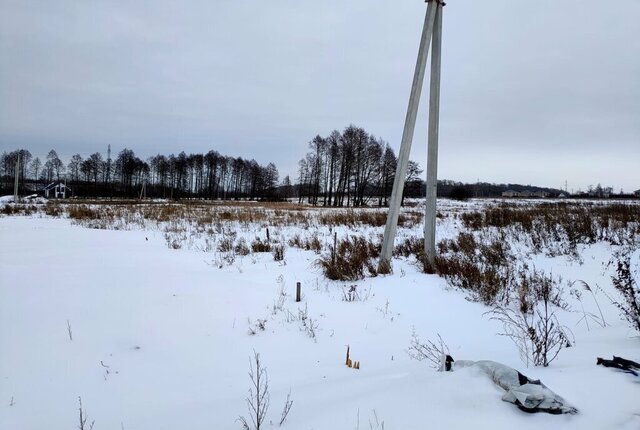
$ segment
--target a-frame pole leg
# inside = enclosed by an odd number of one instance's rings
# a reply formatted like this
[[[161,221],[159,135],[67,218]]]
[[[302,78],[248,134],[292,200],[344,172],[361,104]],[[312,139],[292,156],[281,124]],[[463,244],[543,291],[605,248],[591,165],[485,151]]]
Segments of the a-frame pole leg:
[[[404,188],[405,178],[414,131],[425,72],[429,48],[438,5],[434,0],[429,2],[425,18],[412,86],[409,101],[395,176],[384,235],[379,266],[379,272],[384,273],[389,272],[401,201]]]
[[[432,55],[430,85],[428,144],[425,223],[424,231],[425,237],[424,247],[427,264],[426,268],[434,270],[436,251],[435,245],[436,219],[437,177],[438,142],[439,128],[440,87],[441,75],[441,57],[443,4],[438,3],[432,42]]]

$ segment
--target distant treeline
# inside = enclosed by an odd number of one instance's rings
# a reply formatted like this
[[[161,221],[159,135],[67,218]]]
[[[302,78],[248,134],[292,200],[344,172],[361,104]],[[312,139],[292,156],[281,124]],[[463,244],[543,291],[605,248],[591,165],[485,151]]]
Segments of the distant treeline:
[[[299,161],[298,176],[293,184],[288,175],[280,181],[277,167],[272,163],[261,165],[257,161],[223,155],[214,150],[205,153],[156,155],[142,161],[131,149],[123,149],[112,159],[110,145],[105,156],[97,151],[86,158],[77,153],[65,164],[52,149],[43,161],[25,149],[2,153],[0,163],[0,194],[13,194],[17,158],[19,154],[19,193],[23,195],[41,192],[49,184],[65,183],[75,197],[134,197],[272,200],[296,198],[298,202],[324,206],[386,206],[392,190],[398,158],[387,142],[370,134],[360,127],[349,125],[342,132],[335,130],[325,137],[317,136],[309,142],[307,154]],[[551,198],[561,195],[563,190],[518,184],[464,183],[442,179],[438,183],[438,197],[476,198],[500,197],[504,191],[546,192]],[[421,176],[423,171],[415,161],[409,161],[403,197],[417,198],[425,196],[425,183]],[[613,196],[611,188],[602,188],[598,185],[579,197],[604,197]]]
[[[19,194],[29,194],[41,191],[49,184],[63,182],[71,189],[74,196],[81,197],[137,197],[141,196],[163,198],[254,199],[274,199],[279,197],[278,170],[273,163],[263,166],[253,160],[224,156],[213,150],[203,154],[154,155],[145,161],[137,157],[131,149],[123,149],[113,160],[109,149],[105,158],[98,151],[85,159],[79,154],[73,155],[67,164],[60,159],[54,149],[50,151],[43,163],[38,157],[34,158],[28,150],[22,149],[2,154],[0,162],[1,189],[3,193],[13,193],[16,164],[19,155]],[[282,182],[287,183],[288,177]]]

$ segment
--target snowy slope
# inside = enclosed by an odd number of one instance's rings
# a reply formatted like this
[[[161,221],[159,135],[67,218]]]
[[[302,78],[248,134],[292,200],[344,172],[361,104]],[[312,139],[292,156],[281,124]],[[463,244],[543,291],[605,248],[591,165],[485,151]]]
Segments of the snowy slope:
[[[375,429],[375,415],[386,429],[466,428],[509,429],[640,429],[640,379],[594,365],[596,356],[618,355],[640,360],[640,339],[619,318],[616,310],[603,296],[599,299],[609,327],[577,325],[580,313],[562,313],[562,321],[575,332],[577,346],[563,351],[551,367],[525,369],[512,342],[496,334],[502,328],[483,314],[488,308],[465,300],[465,293],[449,290],[441,278],[422,274],[409,262],[395,261],[395,275],[367,279],[356,284],[365,301],[342,302],[342,283],[327,282],[314,266],[315,253],[288,248],[285,264],[275,262],[269,253],[241,257],[222,269],[213,264],[211,254],[186,249],[170,250],[161,232],[148,230],[126,231],[92,230],[70,225],[68,220],[3,216],[0,227],[0,429],[64,429],[77,428],[79,395],[90,420],[95,420],[95,429],[239,429],[238,416],[247,414],[244,399],[251,384],[247,375],[252,350],[259,352],[268,371],[271,390],[270,418],[276,428],[287,393],[291,390],[294,405],[283,429]],[[406,354],[413,327],[425,339],[440,333],[457,359],[497,359],[544,383],[580,409],[578,416],[529,415],[500,400],[502,391],[483,376],[468,369],[452,373],[437,373],[423,363],[410,360]],[[567,279],[583,279],[612,293],[607,270],[603,266],[612,250],[600,243],[582,250],[584,265],[561,258],[538,257],[535,264]],[[306,307],[318,326],[315,342],[301,328],[299,322],[288,322],[284,311],[271,312],[282,286],[289,294],[283,306],[293,314]],[[362,362],[360,371],[344,367],[345,345],[350,344],[352,357]],[[248,330],[259,317],[267,320],[266,329],[249,336]],[[297,305],[292,298],[296,282],[303,283],[304,301]],[[74,339],[68,339],[67,319]]]

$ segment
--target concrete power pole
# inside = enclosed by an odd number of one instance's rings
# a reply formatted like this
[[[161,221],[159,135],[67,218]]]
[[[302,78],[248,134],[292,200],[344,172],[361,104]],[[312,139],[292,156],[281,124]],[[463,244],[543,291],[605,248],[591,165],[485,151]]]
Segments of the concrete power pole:
[[[442,26],[442,9],[445,3],[441,0],[425,0],[428,4],[413,81],[410,95],[396,171],[385,229],[379,265],[379,270],[383,273],[389,271],[393,251],[399,213],[404,187],[406,173],[422,89],[429,49],[433,35],[434,49],[431,68],[429,139],[427,178],[427,217],[432,213],[433,223],[427,218],[425,221],[425,250],[427,250],[427,235],[435,241],[435,194],[437,183],[437,152],[439,107],[441,34]],[[433,192],[433,206],[431,209],[429,201],[430,192]],[[433,176],[432,190],[430,191],[429,175]],[[435,243],[432,255],[435,259]],[[434,232],[427,233],[432,227]]]
[[[434,28],[432,56],[431,70],[429,116],[428,141],[427,175],[426,190],[426,201],[424,235],[425,239],[424,244],[425,257],[430,268],[434,268],[436,251],[435,244],[436,218],[437,174],[438,145],[439,129],[440,86],[441,78],[441,54],[442,32],[442,6],[439,5]]]

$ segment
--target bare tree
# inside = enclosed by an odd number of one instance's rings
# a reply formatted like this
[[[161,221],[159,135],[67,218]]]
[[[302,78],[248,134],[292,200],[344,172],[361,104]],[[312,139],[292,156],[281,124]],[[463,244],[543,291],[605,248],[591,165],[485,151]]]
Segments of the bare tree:
[[[37,157],[35,157],[31,162],[29,167],[29,171],[33,178],[37,191],[39,178],[38,174],[40,173],[42,165],[41,160]]]
[[[67,166],[70,176],[71,181],[75,182],[79,181],[80,171],[81,164],[83,163],[83,159],[80,154],[76,154],[71,157],[70,161]]]
[[[47,173],[48,177],[47,180],[50,181],[53,179],[54,173],[57,182],[60,182],[60,175],[64,173],[64,165],[58,156],[57,152],[53,149],[48,152],[47,158],[47,162],[45,163],[45,167],[49,173]]]

